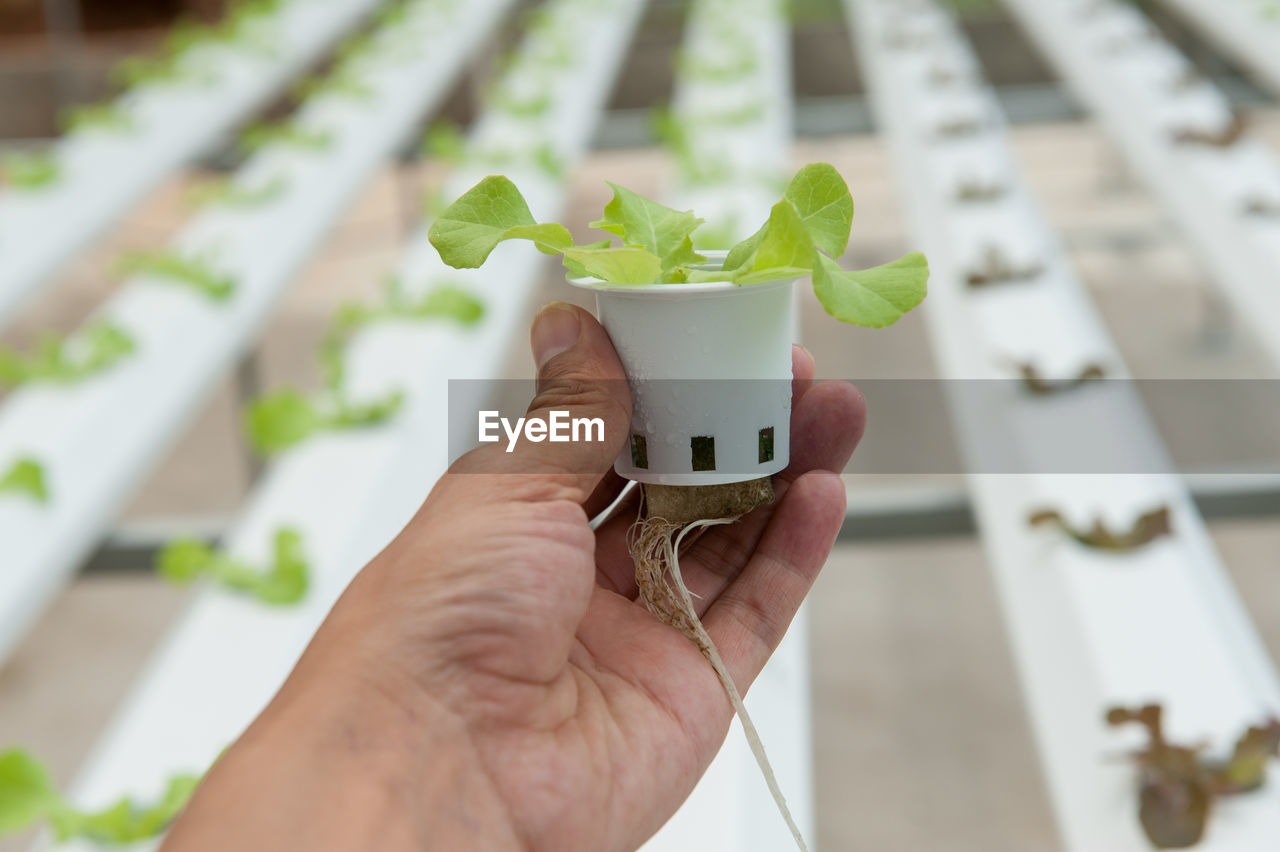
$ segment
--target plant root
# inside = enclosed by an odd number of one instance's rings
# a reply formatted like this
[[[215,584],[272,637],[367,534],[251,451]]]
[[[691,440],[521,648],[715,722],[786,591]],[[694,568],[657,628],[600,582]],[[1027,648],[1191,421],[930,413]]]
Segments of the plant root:
[[[772,502],[774,496],[771,481],[766,478],[749,482],[726,485],[689,487],[645,485],[641,511],[648,505],[648,513],[630,530],[630,549],[635,565],[640,598],[653,615],[691,640],[711,665],[742,724],[748,744],[779,810],[801,852],[807,852],[807,846],[782,793],[757,731],[745,707],[741,695],[715,645],[699,619],[693,603],[693,594],[684,583],[679,565],[679,552],[686,536],[713,526],[731,524],[755,507]]]

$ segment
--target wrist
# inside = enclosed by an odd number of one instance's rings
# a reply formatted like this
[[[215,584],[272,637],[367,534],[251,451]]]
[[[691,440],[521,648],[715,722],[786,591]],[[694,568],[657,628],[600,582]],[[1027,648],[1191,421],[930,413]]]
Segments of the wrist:
[[[505,807],[478,758],[462,721],[442,707],[401,701],[395,686],[353,671],[337,658],[318,659],[311,649],[264,712],[218,762],[173,830],[166,848],[183,852],[218,848],[271,848],[277,852],[361,849],[398,850],[519,850]]]

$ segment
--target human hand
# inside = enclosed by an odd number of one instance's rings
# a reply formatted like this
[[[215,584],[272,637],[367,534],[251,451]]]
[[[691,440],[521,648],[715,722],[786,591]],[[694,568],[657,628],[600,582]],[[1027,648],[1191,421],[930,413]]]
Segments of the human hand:
[[[204,829],[232,798],[240,818],[207,848],[335,849],[634,850],[673,814],[717,752],[733,710],[711,668],[691,641],[653,617],[638,600],[626,535],[635,518],[634,505],[592,532],[588,519],[611,502],[623,484],[610,468],[629,435],[630,404],[620,363],[603,328],[582,309],[555,304],[538,315],[532,335],[540,386],[530,412],[564,411],[605,420],[605,443],[521,443],[511,455],[492,444],[461,458],[439,482],[409,526],[352,582],[271,707],[218,765],[170,836],[172,850],[201,849]],[[814,361],[797,346],[794,357],[791,465],[773,481],[778,499],[732,524],[709,529],[681,555],[681,570],[704,623],[741,691],[754,679],[778,643],[828,554],[844,515],[844,490],[838,477],[862,434],[866,405],[851,384],[813,381]]]

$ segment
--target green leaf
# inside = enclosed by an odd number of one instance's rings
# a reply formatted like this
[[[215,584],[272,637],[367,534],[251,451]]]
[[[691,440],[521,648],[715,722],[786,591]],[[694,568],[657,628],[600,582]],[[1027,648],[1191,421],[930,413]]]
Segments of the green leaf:
[[[847,185],[837,170],[829,163],[812,163],[799,170],[788,186],[785,196],[796,208],[816,247],[837,260],[844,254],[850,237],[854,213],[854,202]]]
[[[430,158],[438,159],[445,163],[452,164],[460,162],[466,156],[466,138],[456,123],[442,118],[432,124],[425,135],[422,145],[422,154]]]
[[[55,157],[49,152],[17,152],[4,155],[0,162],[0,175],[4,183],[23,190],[38,190],[55,184],[60,179],[60,167]]]
[[[567,272],[570,277],[579,278],[591,277],[591,273],[580,263],[565,256],[563,264]],[[574,247],[580,250],[595,250],[609,248],[613,242],[611,238],[606,238],[583,246]]]
[[[156,565],[157,572],[166,579],[177,584],[187,584],[203,576],[230,590],[246,593],[264,603],[275,605],[295,604],[304,597],[308,588],[310,568],[303,548],[301,535],[295,529],[283,528],[275,533],[272,563],[264,569],[246,564],[212,548],[200,540],[181,538],[170,542],[159,554]]]
[[[818,265],[813,271],[814,292],[828,314],[845,323],[874,328],[888,327],[920,303],[926,295],[929,272],[926,258],[921,253],[911,253],[893,262],[866,270],[846,271],[825,254],[818,253]]]
[[[108,322],[100,321],[88,327],[71,341],[45,334],[38,342],[33,353],[25,357],[9,347],[0,346],[0,385],[17,386],[34,383],[71,384],[100,373],[135,351],[135,343],[126,332]]]
[[[274,454],[300,443],[320,429],[323,421],[320,414],[305,395],[295,389],[286,389],[252,401],[246,414],[246,430],[252,446],[258,451],[265,454]]]
[[[189,583],[210,569],[217,557],[215,551],[203,541],[191,538],[179,538],[168,543],[157,556],[155,569],[164,578],[172,582],[180,584]]]
[[[611,283],[641,285],[659,283],[662,277],[660,258],[645,249],[630,247],[603,247],[599,248],[573,247],[564,250],[565,260],[572,265],[572,270],[585,272],[585,276],[598,278]]]
[[[277,175],[266,182],[256,186],[245,186],[229,178],[221,178],[204,183],[194,188],[188,195],[189,202],[196,207],[211,205],[217,205],[240,209],[250,209],[267,204],[281,197],[289,188],[289,181],[284,175]]]
[[[46,769],[27,752],[19,749],[12,749],[0,754],[0,837],[25,831],[50,815],[61,806],[61,797],[54,787]]]
[[[48,503],[50,496],[43,467],[35,458],[25,457],[17,460],[0,478],[0,494],[8,493],[26,496],[42,505]]]
[[[451,285],[441,285],[432,289],[418,302],[405,302],[393,306],[393,315],[414,318],[447,318],[464,325],[472,325],[480,321],[485,313],[485,305],[478,298],[459,287]]]
[[[309,583],[309,565],[302,547],[301,535],[295,530],[287,528],[278,531],[275,537],[273,562],[267,571],[258,571],[245,565],[224,558],[214,576],[221,584],[230,589],[245,592],[264,603],[278,606],[295,604],[305,596]]]
[[[446,263],[456,268],[475,268],[481,266],[498,244],[508,239],[526,239],[534,241],[543,252],[556,253],[572,245],[572,236],[562,224],[538,224],[532,215],[525,200],[512,181],[502,175],[487,177],[449,206],[431,226],[428,237]]]
[[[285,389],[262,397],[251,403],[245,417],[245,428],[250,442],[257,452],[269,455],[278,453],[297,445],[320,431],[366,427],[383,423],[398,412],[403,403],[403,393],[391,392],[382,399],[369,402],[353,403],[344,397],[337,386],[341,378],[340,369],[328,396],[317,403],[295,389]]]
[[[702,262],[706,259],[693,250],[692,234],[704,220],[697,217],[690,211],[679,211],[650,200],[614,183],[608,183],[615,195],[604,209],[604,217],[589,225],[621,237],[625,247],[645,249],[658,258],[661,272],[667,272],[678,266],[686,266]],[[658,281],[657,276],[650,279],[629,279],[634,283],[648,283]]]
[[[58,843],[79,838],[102,844],[127,844],[151,838],[162,832],[177,816],[200,781],[199,775],[178,775],[169,780],[159,801],[149,806],[140,805],[125,797],[108,808],[94,812],[81,811],[68,804],[52,783],[45,767],[27,752],[13,748],[0,755],[0,837],[24,831],[45,820],[49,820]]]
[[[789,200],[784,199],[774,204],[760,240],[748,264],[741,268],[733,271],[732,280],[739,284],[749,284],[805,275],[812,269],[816,253],[814,243],[796,208]]]
[[[333,134],[324,130],[303,127],[294,120],[276,123],[261,123],[250,126],[242,133],[240,141],[242,149],[246,154],[254,154],[272,146],[280,145],[291,149],[303,151],[324,151],[333,144]]]
[[[117,261],[117,274],[123,276],[142,275],[185,285],[214,301],[227,301],[234,293],[236,282],[231,276],[217,270],[208,258],[187,256],[171,250],[128,252]]]
[[[148,806],[136,804],[131,798],[123,798],[113,805],[101,811],[86,814],[66,807],[51,816],[57,841],[62,842],[75,838],[81,838],[101,844],[118,845],[128,844],[155,837],[169,826],[185,806],[201,779],[194,775],[179,775],[170,779],[162,796],[155,804]]]
[[[800,169],[788,184],[784,197],[794,205],[815,246],[837,260],[844,254],[850,237],[854,212],[854,203],[846,183],[834,167],[826,163],[812,163]],[[743,267],[756,251],[769,225],[767,223],[755,233],[734,247],[726,259],[724,266],[725,270],[735,270]]]
[[[133,129],[133,122],[131,117],[118,102],[103,103],[73,106],[66,109],[60,117],[60,123],[65,131],[70,132],[97,130],[126,133]]]

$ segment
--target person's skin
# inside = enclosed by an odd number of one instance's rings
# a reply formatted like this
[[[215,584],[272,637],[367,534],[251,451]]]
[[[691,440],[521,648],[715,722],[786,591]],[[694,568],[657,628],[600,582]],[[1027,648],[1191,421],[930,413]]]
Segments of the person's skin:
[[[406,529],[362,571],[338,602],[278,695],[211,772],[169,834],[166,852],[332,850],[527,850],[605,852],[636,849],[674,813],[708,765],[727,733],[732,708],[709,664],[687,638],[654,618],[638,600],[625,536],[636,515],[633,505],[592,533],[588,519],[609,504],[623,484],[610,470],[629,433],[630,405],[623,380],[623,371],[606,333],[591,315],[575,306],[551,305],[536,317],[532,337],[540,387],[530,411],[567,410],[575,417],[604,417],[606,443],[521,443],[512,455],[491,444],[464,457],[441,479]],[[681,566],[704,623],[741,690],[751,683],[777,645],[832,547],[844,514],[843,469],[863,431],[866,405],[847,382],[813,383],[813,360],[795,348],[791,465],[774,480],[779,499],[731,525],[711,528],[681,556]]]

